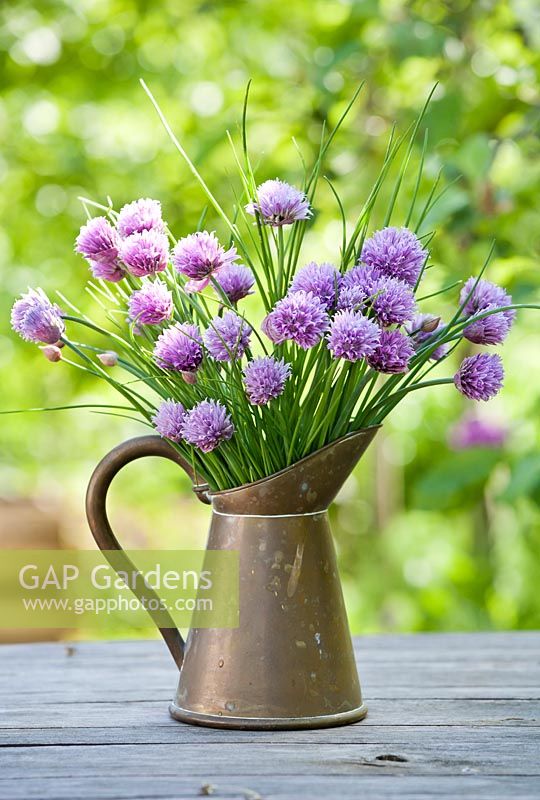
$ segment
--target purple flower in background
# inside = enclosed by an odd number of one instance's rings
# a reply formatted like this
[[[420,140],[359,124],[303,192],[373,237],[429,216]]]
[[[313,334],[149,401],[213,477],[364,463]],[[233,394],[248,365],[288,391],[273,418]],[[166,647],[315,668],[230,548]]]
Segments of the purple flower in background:
[[[153,230],[162,233],[165,228],[162,217],[161,205],[159,201],[148,198],[142,198],[125,205],[120,210],[117,221],[117,227],[119,234],[123,237],[128,237],[135,233],[141,233],[145,231]]]
[[[264,320],[261,327],[264,333],[275,343],[281,343],[287,340],[292,340],[302,348],[307,350],[317,344],[328,327],[329,319],[321,301],[310,292],[298,291],[285,297],[278,301],[273,309]]]
[[[477,320],[473,316],[471,324],[466,327],[463,332],[464,337],[474,343],[481,345],[496,345],[503,342],[510,330],[511,324],[505,316],[503,311],[500,313],[495,313]],[[487,306],[484,311],[495,309],[498,306]]]
[[[11,326],[23,339],[36,343],[41,342],[45,344],[56,344],[65,331],[65,324],[61,315],[61,309],[50,301],[45,293],[40,289],[31,289],[13,304],[11,315]]]
[[[464,337],[475,343],[487,345],[494,344],[500,344],[506,337],[515,319],[515,310],[511,309],[496,314],[492,314],[479,320],[474,321],[474,316],[483,312],[511,304],[513,299],[503,288],[486,280],[479,280],[476,286],[476,278],[472,277],[467,280],[460,293],[460,305],[465,304],[463,311],[466,317],[471,317],[471,324],[464,329]]]
[[[180,442],[182,438],[182,428],[185,418],[186,413],[183,405],[179,402],[169,399],[161,403],[156,414],[151,418],[159,434],[164,437],[176,442]]]
[[[178,323],[163,331],[157,339],[154,350],[154,355],[160,367],[181,372],[194,373],[200,365],[203,359],[202,341],[198,327],[194,324],[184,323]]]
[[[238,259],[236,248],[233,246],[226,251],[221,245],[213,232],[202,231],[191,234],[183,238],[178,242],[173,251],[173,262],[176,270],[189,278],[185,288],[189,292],[202,291],[210,282],[211,276],[219,277],[219,273],[223,268],[228,267]]]
[[[464,359],[454,378],[454,382],[458,390],[467,398],[478,401],[482,400],[487,401],[496,395],[502,386],[504,374],[501,358],[495,354],[481,353]]]
[[[210,326],[204,333],[204,342],[211,356],[218,361],[228,361],[241,358],[249,344],[252,328],[245,320],[232,311],[225,311],[222,317],[217,317],[212,320]]]
[[[499,448],[505,444],[508,436],[508,429],[504,426],[494,421],[470,415],[465,415],[456,424],[452,429],[449,436],[449,443],[455,450],[460,450],[478,447]]]
[[[88,259],[98,261],[102,259],[109,260],[111,256],[115,259],[118,255],[119,238],[115,229],[109,221],[103,216],[99,216],[91,219],[81,227],[80,232],[76,240],[76,251]]]
[[[500,307],[512,304],[512,297],[502,287],[483,279],[479,280],[475,289],[476,277],[470,277],[464,285],[460,293],[460,305],[465,303],[464,312],[465,316],[471,316],[490,307]],[[515,319],[516,312],[513,308],[501,312],[511,325]]]
[[[168,240],[165,234],[155,230],[145,230],[134,233],[125,239],[121,245],[120,254],[122,260],[131,274],[137,277],[142,277],[166,270],[168,259]]]
[[[259,214],[264,223],[276,227],[293,224],[295,221],[308,219],[311,215],[310,204],[305,194],[289,184],[278,179],[266,181],[257,188],[257,199],[245,206],[246,211],[252,215]]]
[[[424,263],[428,254],[423,248],[419,240],[411,231],[406,228],[387,227],[374,233],[371,237],[366,240],[363,246],[360,258],[361,263],[379,270],[381,274],[401,280],[414,287],[420,275]]]
[[[211,452],[222,442],[231,438],[234,432],[234,426],[226,408],[217,401],[208,399],[201,402],[192,409],[186,413],[182,429],[182,434],[185,440],[205,453]]]
[[[381,332],[379,341],[375,349],[367,358],[368,364],[374,369],[382,373],[395,374],[406,372],[409,367],[409,363],[415,352],[414,346],[409,337],[397,330],[385,330]]]
[[[291,373],[291,365],[282,360],[277,360],[271,356],[263,356],[248,362],[244,370],[244,383],[249,401],[254,405],[264,405],[282,394],[285,384]]]
[[[376,292],[371,302],[371,307],[380,325],[385,326],[393,324],[401,324],[411,319],[415,310],[415,298],[410,286],[402,281],[395,278],[381,278],[378,282]]]
[[[329,263],[323,263],[319,264],[311,262],[298,271],[294,277],[291,285],[290,292],[295,292],[299,291],[310,292],[320,300],[326,310],[330,310],[335,307],[341,281],[341,275],[335,266]]]
[[[416,349],[427,344],[431,340],[435,339],[446,327],[439,317],[428,314],[416,314],[411,321],[405,324],[405,328],[415,343]],[[449,345],[445,343],[436,348],[430,356],[430,359],[437,361],[443,358],[448,353]]]
[[[89,261],[90,269],[94,278],[116,283],[123,279],[125,277],[126,273],[121,263],[116,259],[113,261]]]
[[[255,278],[251,270],[245,265],[232,263],[224,266],[218,272],[215,277],[217,282],[227,297],[231,304],[235,304],[240,300],[253,293],[251,290],[255,282]]]
[[[351,285],[347,286],[343,286],[340,290],[337,305],[337,310],[342,310],[357,311],[363,309],[366,303],[366,294],[364,289],[359,285]]]
[[[351,310],[364,306],[370,306],[378,322],[383,326],[394,324],[401,324],[411,319],[415,309],[415,301],[413,292],[410,286],[402,280],[384,275],[377,268],[358,265],[347,272],[343,277],[343,288],[341,289],[338,307]]]
[[[39,289],[29,289],[26,294],[22,294],[20,299],[16,300],[11,311],[11,327],[22,336],[22,327],[25,315],[31,308],[35,307],[48,306],[52,305],[43,290]]]
[[[135,292],[130,296],[128,304],[130,319],[134,321],[138,324],[149,325],[156,325],[170,318],[173,312],[173,301],[172,294],[167,288],[166,284],[159,279],[152,282],[148,281],[144,282],[141,289]]]
[[[125,273],[119,260],[119,253],[120,241],[116,230],[105,217],[101,216],[91,219],[82,227],[76,241],[76,251],[84,256],[90,263],[92,273],[95,278],[107,280],[113,282],[117,282],[123,278]]]
[[[378,269],[360,264],[353,267],[342,275],[341,293],[350,288],[361,289],[364,293],[366,299],[374,296],[381,278],[383,274]]]
[[[381,332],[378,326],[360,313],[345,310],[337,313],[332,322],[327,336],[329,349],[335,358],[342,358],[353,362],[373,354],[380,340]]]

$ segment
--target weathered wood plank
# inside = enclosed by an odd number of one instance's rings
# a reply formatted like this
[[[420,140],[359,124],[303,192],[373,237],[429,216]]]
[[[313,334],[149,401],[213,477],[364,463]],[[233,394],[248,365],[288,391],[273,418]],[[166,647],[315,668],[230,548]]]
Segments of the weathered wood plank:
[[[161,642],[132,642],[79,644],[67,647],[60,645],[36,645],[0,648],[0,705],[20,705],[22,696],[31,701],[36,695],[51,702],[151,700],[166,702],[174,690],[177,672]],[[491,644],[500,636],[502,656],[488,655],[482,646],[477,646],[483,635],[451,636],[456,642],[468,642],[468,646],[439,652],[437,647],[447,641],[445,636],[434,635],[432,649],[428,650],[429,637],[425,639],[414,661],[404,661],[400,647],[393,651],[385,645],[388,655],[383,662],[377,647],[380,637],[367,638],[365,650],[360,647],[358,658],[362,683],[367,699],[492,698],[540,699],[540,650],[503,647],[507,634],[488,634]],[[517,634],[516,641],[531,644],[533,637],[529,634]],[[463,658],[464,653],[474,653],[474,658]],[[404,640],[410,643],[410,637],[397,637],[397,641]]]
[[[483,727],[462,725],[449,726],[445,725],[430,726],[370,725],[358,724],[315,732],[309,731],[223,731],[174,723],[142,726],[104,727],[54,727],[38,729],[5,729],[0,732],[0,765],[4,754],[9,760],[9,747],[37,747],[85,745],[128,745],[191,744],[195,742],[226,747],[237,753],[243,746],[266,744],[308,745],[314,747],[331,744],[348,745],[363,745],[372,744],[396,747],[419,746],[425,749],[431,746],[452,748],[456,745],[487,748],[504,744],[511,749],[519,747],[523,741],[536,746],[540,754],[540,726],[530,727],[526,733],[518,727],[509,724]]]
[[[187,741],[193,734],[194,728],[180,724],[168,716],[166,700],[145,701],[131,702],[101,702],[41,703],[30,706],[26,703],[14,702],[0,709],[0,731],[23,729],[27,730],[46,729],[53,727],[80,728],[171,727],[179,731],[179,741],[184,734]],[[425,725],[462,726],[536,726],[540,725],[540,701],[522,700],[444,700],[430,701],[407,698],[398,700],[370,698],[368,715],[359,727],[403,725],[409,727],[417,727]],[[358,726],[334,729],[333,735],[339,738],[348,730],[356,730]],[[205,729],[195,729],[199,738],[205,735]],[[216,731],[206,730],[207,735],[215,735]]]
[[[56,668],[74,671],[90,667],[106,669],[118,668],[119,663],[153,673],[175,670],[175,666],[166,652],[154,653],[149,658],[144,649],[145,642],[140,642],[138,650],[119,649],[116,657],[96,655],[91,649],[60,645],[56,654],[42,659],[39,644],[28,650],[24,658],[13,656],[4,652],[4,648],[0,645],[0,678],[16,678],[19,670],[33,674]],[[373,671],[399,669],[403,664],[413,675],[418,668],[427,673],[438,674],[458,667],[461,673],[473,676],[476,672],[505,670],[513,674],[540,673],[540,651],[536,654],[527,653],[524,657],[518,652],[513,659],[507,653],[504,657],[479,651],[474,653],[474,658],[461,659],[458,653],[439,653],[437,659],[429,659],[422,654],[418,654],[409,661],[403,660],[399,651],[383,660],[370,650],[357,650],[356,659],[359,666]]]
[[[357,776],[257,776],[247,780],[232,776],[214,775],[211,771],[205,779],[183,776],[146,776],[122,777],[113,782],[109,779],[96,774],[91,780],[74,775],[69,778],[28,778],[23,782],[10,783],[9,794],[2,794],[3,800],[98,800],[127,800],[131,798],[145,798],[149,800],[200,800],[205,786],[215,800],[298,800],[303,797],[312,800],[357,800],[361,798],[372,798],[378,800],[425,800],[429,798],[448,800],[496,800],[500,798],[516,800],[532,800],[538,796],[538,781],[537,777],[482,776],[471,773],[454,776],[425,777],[400,774],[398,778],[387,774],[384,768],[373,767],[372,774]]]
[[[371,774],[356,776],[258,776],[246,780],[233,776],[214,775],[211,771],[206,778],[179,776],[144,776],[122,777],[114,781],[96,774],[91,780],[74,775],[68,778],[28,778],[23,782],[11,782],[7,794],[2,794],[3,800],[104,800],[126,800],[133,798],[152,800],[201,800],[203,787],[212,792],[210,796],[216,800],[298,800],[304,798],[311,800],[357,800],[362,797],[377,800],[425,800],[430,797],[445,800],[509,800],[532,800],[538,796],[538,781],[537,777],[481,776],[470,772],[463,775],[430,777],[401,774],[397,777],[387,774],[384,768],[374,767]]]
[[[202,784],[214,784],[214,797],[255,800],[257,794],[265,800],[296,798],[406,798],[532,798],[540,795],[540,635],[528,632],[521,634],[469,634],[369,637],[355,641],[364,692],[371,712],[367,720],[357,725],[321,731],[271,732],[219,731],[180,725],[167,716],[167,705],[178,675],[161,641],[58,644],[0,647],[0,797],[4,800],[68,800],[116,800],[132,798],[199,798]]]
[[[70,777],[76,772],[79,777],[108,776],[116,781],[121,776],[182,775],[189,764],[189,776],[204,778],[210,773],[214,775],[235,775],[239,777],[306,775],[364,775],[376,769],[384,769],[389,774],[400,775],[409,771],[417,775],[460,775],[464,770],[485,775],[523,775],[540,777],[539,741],[529,735],[511,743],[502,738],[488,737],[486,729],[480,729],[474,744],[457,736],[448,739],[444,733],[438,737],[419,737],[410,733],[407,741],[396,742],[324,744],[319,742],[317,733],[313,732],[313,746],[301,746],[279,742],[271,745],[251,741],[247,746],[227,747],[218,742],[201,747],[199,742],[184,744],[104,745],[24,747],[2,748],[0,752],[0,797],[2,781],[23,780],[27,777]]]
[[[370,635],[353,637],[356,654],[371,653],[371,660],[395,660],[398,653],[400,660],[417,659],[421,654],[424,659],[439,661],[441,655],[451,654],[455,660],[473,661],[484,655],[500,660],[510,660],[540,658],[540,635],[533,631],[513,632],[449,633]],[[141,646],[144,645],[144,659],[148,661],[156,658],[163,662],[170,658],[161,639],[58,643],[37,643],[21,645],[0,644],[0,666],[8,657],[11,663],[27,660],[28,655],[36,655],[38,651],[41,664],[49,658],[55,659],[64,653],[66,647],[73,648],[80,654],[95,660],[115,660],[119,657],[141,656]]]
[[[370,708],[374,701],[392,699],[396,701],[411,700],[431,702],[459,700],[464,701],[510,701],[515,699],[525,702],[537,703],[540,699],[540,689],[539,685],[515,688],[511,686],[503,688],[485,686],[469,687],[419,687],[397,686],[388,691],[383,687],[374,687],[362,680],[364,699]],[[164,686],[158,691],[144,690],[140,687],[126,690],[119,686],[118,691],[106,690],[99,692],[99,687],[81,686],[80,691],[74,691],[68,686],[63,693],[61,689],[30,692],[19,692],[0,696],[0,710],[24,704],[37,708],[43,699],[50,703],[69,704],[77,703],[77,696],[84,697],[87,703],[117,702],[120,704],[152,701],[162,703],[166,707],[172,698],[176,684],[174,680],[168,687]]]
[[[369,706],[374,700],[389,699],[400,700],[413,699],[427,702],[442,700],[517,700],[536,702],[540,699],[540,685],[516,687],[511,685],[501,688],[494,686],[421,686],[393,685],[389,682],[390,689],[374,686],[362,679],[364,698]],[[22,691],[0,694],[0,709],[24,703],[37,707],[44,698],[47,702],[76,703],[78,697],[84,697],[86,702],[145,702],[149,700],[158,701],[167,705],[174,693],[176,683],[174,679],[155,689],[143,690],[140,686],[134,685],[130,688],[122,687],[105,687],[100,691],[99,685],[81,684],[78,691],[66,685],[65,690],[44,686],[42,691]]]

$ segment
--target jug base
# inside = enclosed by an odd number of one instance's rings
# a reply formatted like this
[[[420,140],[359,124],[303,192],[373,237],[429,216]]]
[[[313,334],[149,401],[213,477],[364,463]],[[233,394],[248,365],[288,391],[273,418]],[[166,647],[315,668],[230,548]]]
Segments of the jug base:
[[[181,708],[172,701],[169,707],[170,714],[174,719],[189,724],[216,728],[249,730],[312,729],[339,726],[353,723],[361,720],[367,715],[367,707],[364,703],[360,706],[351,710],[334,714],[300,717],[245,717],[200,713]]]

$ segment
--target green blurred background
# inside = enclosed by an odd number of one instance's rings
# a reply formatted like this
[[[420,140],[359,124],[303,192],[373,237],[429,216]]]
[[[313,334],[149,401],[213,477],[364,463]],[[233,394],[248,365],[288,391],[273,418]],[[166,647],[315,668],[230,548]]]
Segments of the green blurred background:
[[[324,168],[341,192],[352,221],[379,169],[392,122],[404,130],[417,114],[435,81],[440,81],[426,119],[430,139],[423,196],[441,168],[448,190],[425,225],[436,232],[429,289],[478,272],[493,237],[498,241],[488,276],[508,287],[518,302],[537,297],[540,283],[539,146],[540,8],[535,0],[490,1],[292,0],[286,3],[105,0],[23,0],[2,3],[0,11],[1,90],[0,121],[1,407],[8,409],[102,400],[109,390],[83,374],[46,361],[36,347],[18,341],[7,324],[13,297],[30,285],[61,292],[93,311],[93,301],[85,294],[86,266],[73,252],[73,240],[84,218],[78,194],[102,201],[110,194],[116,207],[140,196],[159,197],[174,234],[185,235],[195,226],[204,203],[202,194],[169,142],[138,82],[142,76],[154,91],[175,130],[222,203],[232,203],[233,160],[224,132],[236,134],[246,82],[251,77],[250,141],[260,180],[277,175],[299,183],[301,170],[293,135],[307,158],[314,154],[325,117],[334,123],[361,80],[367,83]],[[352,631],[518,628],[540,627],[540,466],[538,409],[540,394],[538,317],[532,312],[522,315],[502,351],[508,378],[502,396],[477,413],[506,427],[508,436],[502,448],[454,450],[448,440],[453,426],[471,406],[451,387],[411,396],[395,412],[338,499],[332,512]],[[83,411],[1,417],[0,546],[35,546],[37,531],[49,530],[46,546],[92,546],[82,513],[85,486],[95,462],[117,442],[143,431],[123,420]],[[112,495],[112,518],[126,546],[203,546],[208,515],[173,466],[152,460],[129,468],[118,480]],[[335,259],[341,234],[330,190],[320,188],[315,223],[306,240],[305,258]],[[443,313],[455,296],[426,310]]]

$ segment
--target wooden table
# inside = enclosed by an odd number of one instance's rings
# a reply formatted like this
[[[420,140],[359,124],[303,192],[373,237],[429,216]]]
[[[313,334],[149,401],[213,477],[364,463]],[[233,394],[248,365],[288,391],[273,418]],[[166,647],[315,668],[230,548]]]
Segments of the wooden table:
[[[490,634],[476,634],[375,636],[356,639],[358,664],[369,713],[367,720],[351,726],[317,731],[275,733],[222,731],[184,725],[169,719],[166,707],[176,685],[176,669],[161,641],[125,641],[105,643],[6,645],[0,648],[0,798],[63,798],[71,800],[106,798],[193,798],[204,796],[242,800],[300,798],[336,800],[358,798],[508,798],[528,800],[540,796],[540,633]]]

